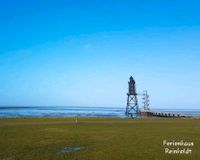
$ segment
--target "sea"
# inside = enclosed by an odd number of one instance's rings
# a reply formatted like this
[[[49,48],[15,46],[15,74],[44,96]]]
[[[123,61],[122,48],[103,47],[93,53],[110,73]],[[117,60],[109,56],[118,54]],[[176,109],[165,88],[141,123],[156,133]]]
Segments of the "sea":
[[[28,117],[73,117],[77,116],[82,117],[88,116],[86,117],[116,117],[125,118],[125,106],[124,108],[116,107],[95,107],[75,106],[4,106],[6,107],[2,106],[0,108],[0,118],[7,118]],[[200,116],[200,109],[151,109],[154,111],[166,112],[170,112],[177,113],[189,116]]]

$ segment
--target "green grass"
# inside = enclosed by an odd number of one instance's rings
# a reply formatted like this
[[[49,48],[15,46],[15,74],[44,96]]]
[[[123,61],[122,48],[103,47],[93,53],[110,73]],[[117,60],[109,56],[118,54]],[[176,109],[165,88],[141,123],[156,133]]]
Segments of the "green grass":
[[[70,160],[146,160],[171,160],[175,159],[180,160],[196,160],[200,159],[200,119],[165,119],[155,118],[133,119],[101,118],[83,118],[79,119],[79,124],[75,124],[74,118],[19,118],[14,119],[0,119],[0,160]],[[173,140],[178,141],[182,140],[187,141],[194,142],[194,146],[190,147],[192,150],[192,154],[188,155],[168,155],[164,153],[163,140]],[[79,151],[75,151],[68,153],[61,153],[60,150],[65,147],[76,147],[76,145],[83,148]]]

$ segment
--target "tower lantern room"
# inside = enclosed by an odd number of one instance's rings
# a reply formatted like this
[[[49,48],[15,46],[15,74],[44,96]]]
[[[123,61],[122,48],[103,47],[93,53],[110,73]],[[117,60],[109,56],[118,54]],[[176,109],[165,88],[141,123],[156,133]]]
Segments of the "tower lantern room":
[[[127,94],[132,95],[138,95],[136,94],[135,81],[131,75],[130,80],[128,83],[129,85],[129,93]]]

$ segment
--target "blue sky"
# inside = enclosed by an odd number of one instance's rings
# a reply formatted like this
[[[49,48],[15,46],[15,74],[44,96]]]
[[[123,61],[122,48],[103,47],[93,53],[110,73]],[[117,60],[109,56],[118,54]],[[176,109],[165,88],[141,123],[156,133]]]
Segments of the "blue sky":
[[[200,2],[191,0],[170,0],[166,1],[154,0],[103,0],[99,1],[95,0],[91,1],[75,0],[43,0],[42,2],[38,0],[17,0],[2,0],[0,3],[0,105],[64,105],[125,107],[126,103],[127,83],[129,76],[133,75],[136,81],[138,93],[146,89],[150,95],[151,107],[156,108],[198,108],[200,105],[199,93],[200,87],[200,12],[199,8]]]

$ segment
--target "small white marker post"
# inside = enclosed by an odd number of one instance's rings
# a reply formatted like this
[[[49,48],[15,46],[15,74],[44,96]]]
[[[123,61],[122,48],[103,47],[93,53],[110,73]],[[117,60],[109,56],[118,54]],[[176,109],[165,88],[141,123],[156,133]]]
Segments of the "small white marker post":
[[[78,124],[78,116],[75,116],[75,123]]]

